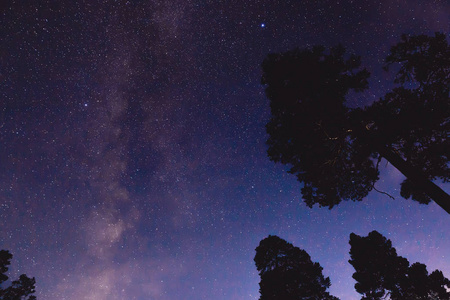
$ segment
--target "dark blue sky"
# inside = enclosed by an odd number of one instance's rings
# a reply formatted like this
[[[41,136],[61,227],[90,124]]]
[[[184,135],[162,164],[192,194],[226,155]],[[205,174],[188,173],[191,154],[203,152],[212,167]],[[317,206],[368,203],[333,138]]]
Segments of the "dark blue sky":
[[[301,202],[300,185],[285,167],[270,162],[266,155],[265,124],[269,117],[269,103],[260,84],[260,65],[267,53],[320,44],[331,46],[341,43],[351,52],[361,55],[363,63],[372,73],[369,91],[349,97],[349,106],[363,106],[379,98],[391,87],[392,74],[382,73],[381,64],[390,47],[398,41],[402,33],[431,34],[436,31],[449,32],[450,4],[446,1],[316,1],[198,1],[194,0],[112,1],[48,1],[4,1],[0,6],[0,98],[2,103],[0,125],[0,248],[10,250],[14,256],[10,272],[37,277],[37,299],[140,299],[218,299],[258,299],[259,279],[253,259],[258,242],[270,234],[275,234],[304,249],[323,266],[332,283],[331,293],[343,299],[360,299],[353,288],[352,267],[348,264],[349,236],[352,231],[363,236],[374,229],[391,239],[398,252],[411,262],[420,261],[432,270],[439,268],[450,278],[450,241],[447,236],[450,220],[447,213],[433,203],[427,206],[401,198],[397,192],[403,175],[382,162],[382,179],[376,187],[395,196],[395,201],[374,191],[362,203],[343,203],[331,210],[316,207],[309,209]]]

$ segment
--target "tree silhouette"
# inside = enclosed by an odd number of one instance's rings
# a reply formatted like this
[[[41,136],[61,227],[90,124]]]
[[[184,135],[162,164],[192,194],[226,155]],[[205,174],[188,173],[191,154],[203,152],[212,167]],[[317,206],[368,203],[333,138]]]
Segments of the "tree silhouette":
[[[35,291],[35,278],[29,278],[24,274],[20,275],[19,280],[12,281],[11,285],[5,288],[2,287],[3,283],[8,280],[8,276],[5,274],[8,270],[12,256],[9,251],[5,250],[0,250],[0,300],[20,300],[24,299],[29,300],[35,300],[36,298],[33,294]]]
[[[345,104],[347,94],[351,91],[360,92],[368,87],[369,71],[360,68],[360,57],[354,55],[346,56],[343,46],[333,47],[327,53],[324,47],[318,46],[311,49],[295,50],[279,54],[269,54],[262,64],[263,71],[262,82],[266,87],[266,94],[270,102],[272,116],[266,127],[268,134],[268,155],[270,159],[291,166],[289,172],[296,175],[299,181],[303,183],[302,193],[305,203],[311,208],[315,203],[331,208],[344,200],[361,201],[374,187],[375,182],[379,179],[378,164],[382,157],[386,159],[408,178],[401,184],[401,195],[425,204],[430,202],[430,197],[450,214],[450,196],[431,181],[438,179],[450,182],[450,141],[447,137],[450,133],[450,50],[444,34],[436,33],[433,37],[423,36],[402,36],[402,41],[392,48],[386,59],[385,69],[394,66],[398,68],[395,82],[400,85],[383,98],[364,109],[350,109]]]
[[[450,283],[449,279],[445,278],[442,271],[436,270],[429,275],[425,265],[420,263],[415,263],[410,266],[406,275],[399,285],[400,287],[397,291],[393,290],[391,298],[394,299],[416,299],[425,300],[429,299],[431,300],[436,299],[443,300],[450,299],[450,294],[446,288],[450,287]]]
[[[352,233],[349,242],[351,247],[349,263],[354,267],[355,271],[352,277],[356,280],[355,290],[362,295],[362,300],[378,300],[382,299],[401,300],[450,300],[450,280],[446,278],[440,270],[436,270],[429,274],[425,265],[420,263],[409,264],[407,259],[398,255],[390,240],[387,239],[377,231],[371,231],[366,238]],[[327,290],[330,286],[330,279],[323,276],[321,267],[319,263],[313,263],[307,252],[298,248],[278,237],[270,235],[262,240],[257,248],[254,260],[261,279],[260,284],[260,300],[282,300],[315,299],[337,300],[339,299],[329,294]]]
[[[396,251],[389,240],[376,231],[372,231],[367,237],[362,237],[352,233],[349,242],[351,246],[349,263],[354,267],[355,271],[353,277],[357,282],[355,286],[356,291],[364,296],[360,299],[367,300],[385,299],[388,295],[390,300],[413,299],[422,299],[427,300],[438,299],[442,300],[446,299],[450,299],[450,294],[447,290],[450,286],[450,281],[444,277],[442,271],[436,270],[429,275],[425,264],[415,263],[410,266],[407,259],[397,255]]]
[[[323,276],[322,272],[322,268],[319,263],[313,263],[307,252],[298,248],[278,237],[269,235],[270,236],[262,240],[256,250],[256,254],[254,260],[261,279],[260,284],[260,300],[279,300],[320,299],[338,300],[339,299],[331,295],[326,291],[330,286],[330,279]]]
[[[398,289],[398,284],[407,271],[410,263],[404,258],[397,255],[395,248],[392,247],[392,243],[379,233],[373,230],[367,237],[361,237],[353,233],[350,236],[350,242],[351,247],[350,254],[351,258],[349,262],[354,268],[356,272],[352,276],[357,281],[355,288],[357,292],[364,295],[363,299],[381,299],[390,291]]]

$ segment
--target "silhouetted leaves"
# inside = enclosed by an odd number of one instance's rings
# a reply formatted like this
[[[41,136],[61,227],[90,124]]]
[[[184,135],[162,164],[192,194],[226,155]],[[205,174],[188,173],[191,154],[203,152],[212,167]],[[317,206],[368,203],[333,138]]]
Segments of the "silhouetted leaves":
[[[390,52],[386,59],[386,65],[383,67],[387,70],[393,64],[400,64],[396,79],[396,83],[415,82],[424,87],[434,84],[441,85],[449,82],[450,78],[448,69],[450,60],[448,44],[444,33],[436,33],[433,37],[422,35],[412,36],[402,35],[400,43],[392,47]],[[437,89],[432,89],[437,92]]]
[[[366,109],[367,118],[371,119],[373,123],[372,130],[382,136],[384,143],[388,144],[410,164],[415,167],[420,168],[421,172],[430,180],[441,179],[445,182],[450,181],[450,138],[450,101],[449,97],[450,85],[450,50],[444,34],[437,33],[433,38],[423,35],[409,37],[403,34],[401,42],[392,48],[386,60],[388,66],[400,67],[395,81],[403,85],[396,88],[382,99]],[[411,198],[421,203],[427,203],[431,200],[424,192],[421,186],[413,183],[409,180],[402,183],[401,196],[407,198]]]
[[[407,271],[409,264],[405,258],[398,256],[390,241],[374,230],[366,237],[361,237],[352,233],[350,236],[350,242],[351,248],[350,252],[351,260],[348,261],[354,268],[356,272],[352,275],[357,282],[355,288],[357,292],[364,295],[363,299],[380,299],[385,296],[388,290],[393,290]]]
[[[434,37],[422,36],[403,36],[401,42],[392,48],[384,67],[398,69],[396,80],[401,85],[395,88],[384,97],[365,109],[349,109],[345,104],[349,90],[361,91],[367,88],[368,71],[359,68],[360,58],[354,55],[346,56],[343,46],[332,48],[327,52],[321,46],[302,50],[298,49],[280,54],[269,54],[262,64],[263,71],[262,82],[266,87],[266,94],[270,101],[272,117],[266,126],[268,135],[268,155],[270,159],[291,166],[290,173],[295,174],[304,185],[302,192],[305,203],[311,208],[315,203],[331,208],[343,200],[361,201],[372,189],[378,178],[378,171],[375,159],[386,158],[408,178],[402,185],[401,196],[407,198],[411,197],[421,203],[428,203],[431,198],[450,213],[450,197],[429,180],[441,179],[445,182],[450,181],[450,101],[449,97],[450,79],[450,49],[444,35],[437,33]]]
[[[260,287],[260,300],[268,300],[283,299],[287,300],[312,299],[322,299],[339,300],[332,296],[326,291],[330,286],[330,282],[329,277],[325,278],[322,273],[322,268],[319,263],[313,263],[307,252],[296,247],[282,239],[276,236],[269,236],[260,242],[260,244],[256,249],[256,254],[254,259],[256,266],[261,278]]]
[[[266,127],[269,134],[268,145],[268,154],[271,160],[292,166],[290,172],[297,175],[299,181],[305,183],[302,191],[304,200],[310,208],[315,202],[331,208],[343,199],[360,200],[371,190],[373,182],[378,178],[378,174],[367,153],[362,153],[356,148],[351,147],[352,139],[349,134],[348,109],[345,105],[345,95],[351,90],[359,91],[366,88],[369,74],[366,70],[354,71],[360,64],[360,58],[352,55],[349,59],[344,58],[345,50],[341,47],[332,48],[327,55],[322,47],[316,47],[311,50],[296,50],[281,54],[270,54],[263,63],[263,84],[267,85],[266,93],[271,102],[272,117]]]
[[[382,299],[399,300],[450,300],[450,280],[446,278],[440,270],[436,270],[429,274],[425,265],[420,263],[409,264],[407,259],[398,255],[390,240],[376,231],[371,231],[366,238],[352,233],[350,237],[350,258],[349,262],[355,269],[353,277],[356,281],[355,290],[362,295],[362,300],[378,300]],[[257,248],[254,260],[261,279],[260,284],[260,300],[279,300],[320,299],[339,300],[330,294],[326,291],[330,286],[330,279],[323,276],[321,267],[319,263],[313,263],[307,252],[298,248],[278,237],[270,235],[262,240]]]
[[[355,286],[356,291],[364,296],[360,299],[384,299],[388,295],[390,300],[413,299],[422,299],[427,300],[438,299],[442,300],[446,299],[450,299],[450,294],[447,290],[450,286],[450,281],[444,277],[442,271],[436,270],[429,275],[425,264],[415,263],[410,266],[408,260],[398,255],[390,240],[387,239],[376,231],[372,231],[367,237],[362,237],[352,233],[350,236],[350,243],[351,247],[350,254],[351,258],[349,262],[355,269],[353,277],[357,282]]]
[[[35,279],[27,277],[25,274],[20,275],[19,280],[12,281],[11,285],[6,288],[2,287],[3,283],[9,279],[6,273],[10,264],[10,260],[12,259],[12,255],[8,251],[4,250],[0,250],[0,300],[34,300],[37,298],[33,294],[35,291]]]

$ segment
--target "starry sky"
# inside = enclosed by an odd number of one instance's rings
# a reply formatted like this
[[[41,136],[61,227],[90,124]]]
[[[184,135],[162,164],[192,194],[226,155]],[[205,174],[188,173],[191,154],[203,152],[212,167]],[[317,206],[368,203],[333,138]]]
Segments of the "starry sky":
[[[5,0],[0,6],[0,248],[10,250],[14,256],[10,270],[13,278],[23,273],[36,277],[38,299],[56,300],[175,299],[198,300],[258,299],[259,279],[253,259],[259,241],[273,233],[306,250],[323,267],[332,284],[330,293],[343,299],[360,299],[353,287],[348,241],[351,231],[364,236],[374,229],[391,239],[399,254],[413,261],[425,263],[431,271],[438,268],[450,277],[450,240],[447,235],[450,217],[434,203],[427,206],[400,197],[398,189],[403,176],[384,161],[381,165],[382,179],[376,187],[393,195],[395,200],[374,191],[361,203],[345,202],[332,209],[315,207],[311,209],[301,202],[301,184],[281,166],[267,159],[265,125],[270,116],[269,105],[260,82],[262,61],[267,54],[320,44],[330,46],[342,43],[350,53],[361,54],[363,63],[371,72],[370,89],[363,93],[349,96],[348,105],[354,107],[370,104],[392,87],[393,74],[382,71],[381,65],[390,47],[399,41],[401,33],[432,34],[436,31],[450,32],[450,3],[445,0],[332,0],[228,0],[143,0],[19,1]],[[440,185],[449,192],[449,185]]]

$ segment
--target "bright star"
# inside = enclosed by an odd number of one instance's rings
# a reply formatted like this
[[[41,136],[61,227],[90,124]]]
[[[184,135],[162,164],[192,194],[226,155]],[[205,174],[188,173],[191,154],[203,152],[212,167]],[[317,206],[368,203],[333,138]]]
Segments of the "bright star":
[[[261,28],[264,28],[265,27],[265,23],[261,23]]]

